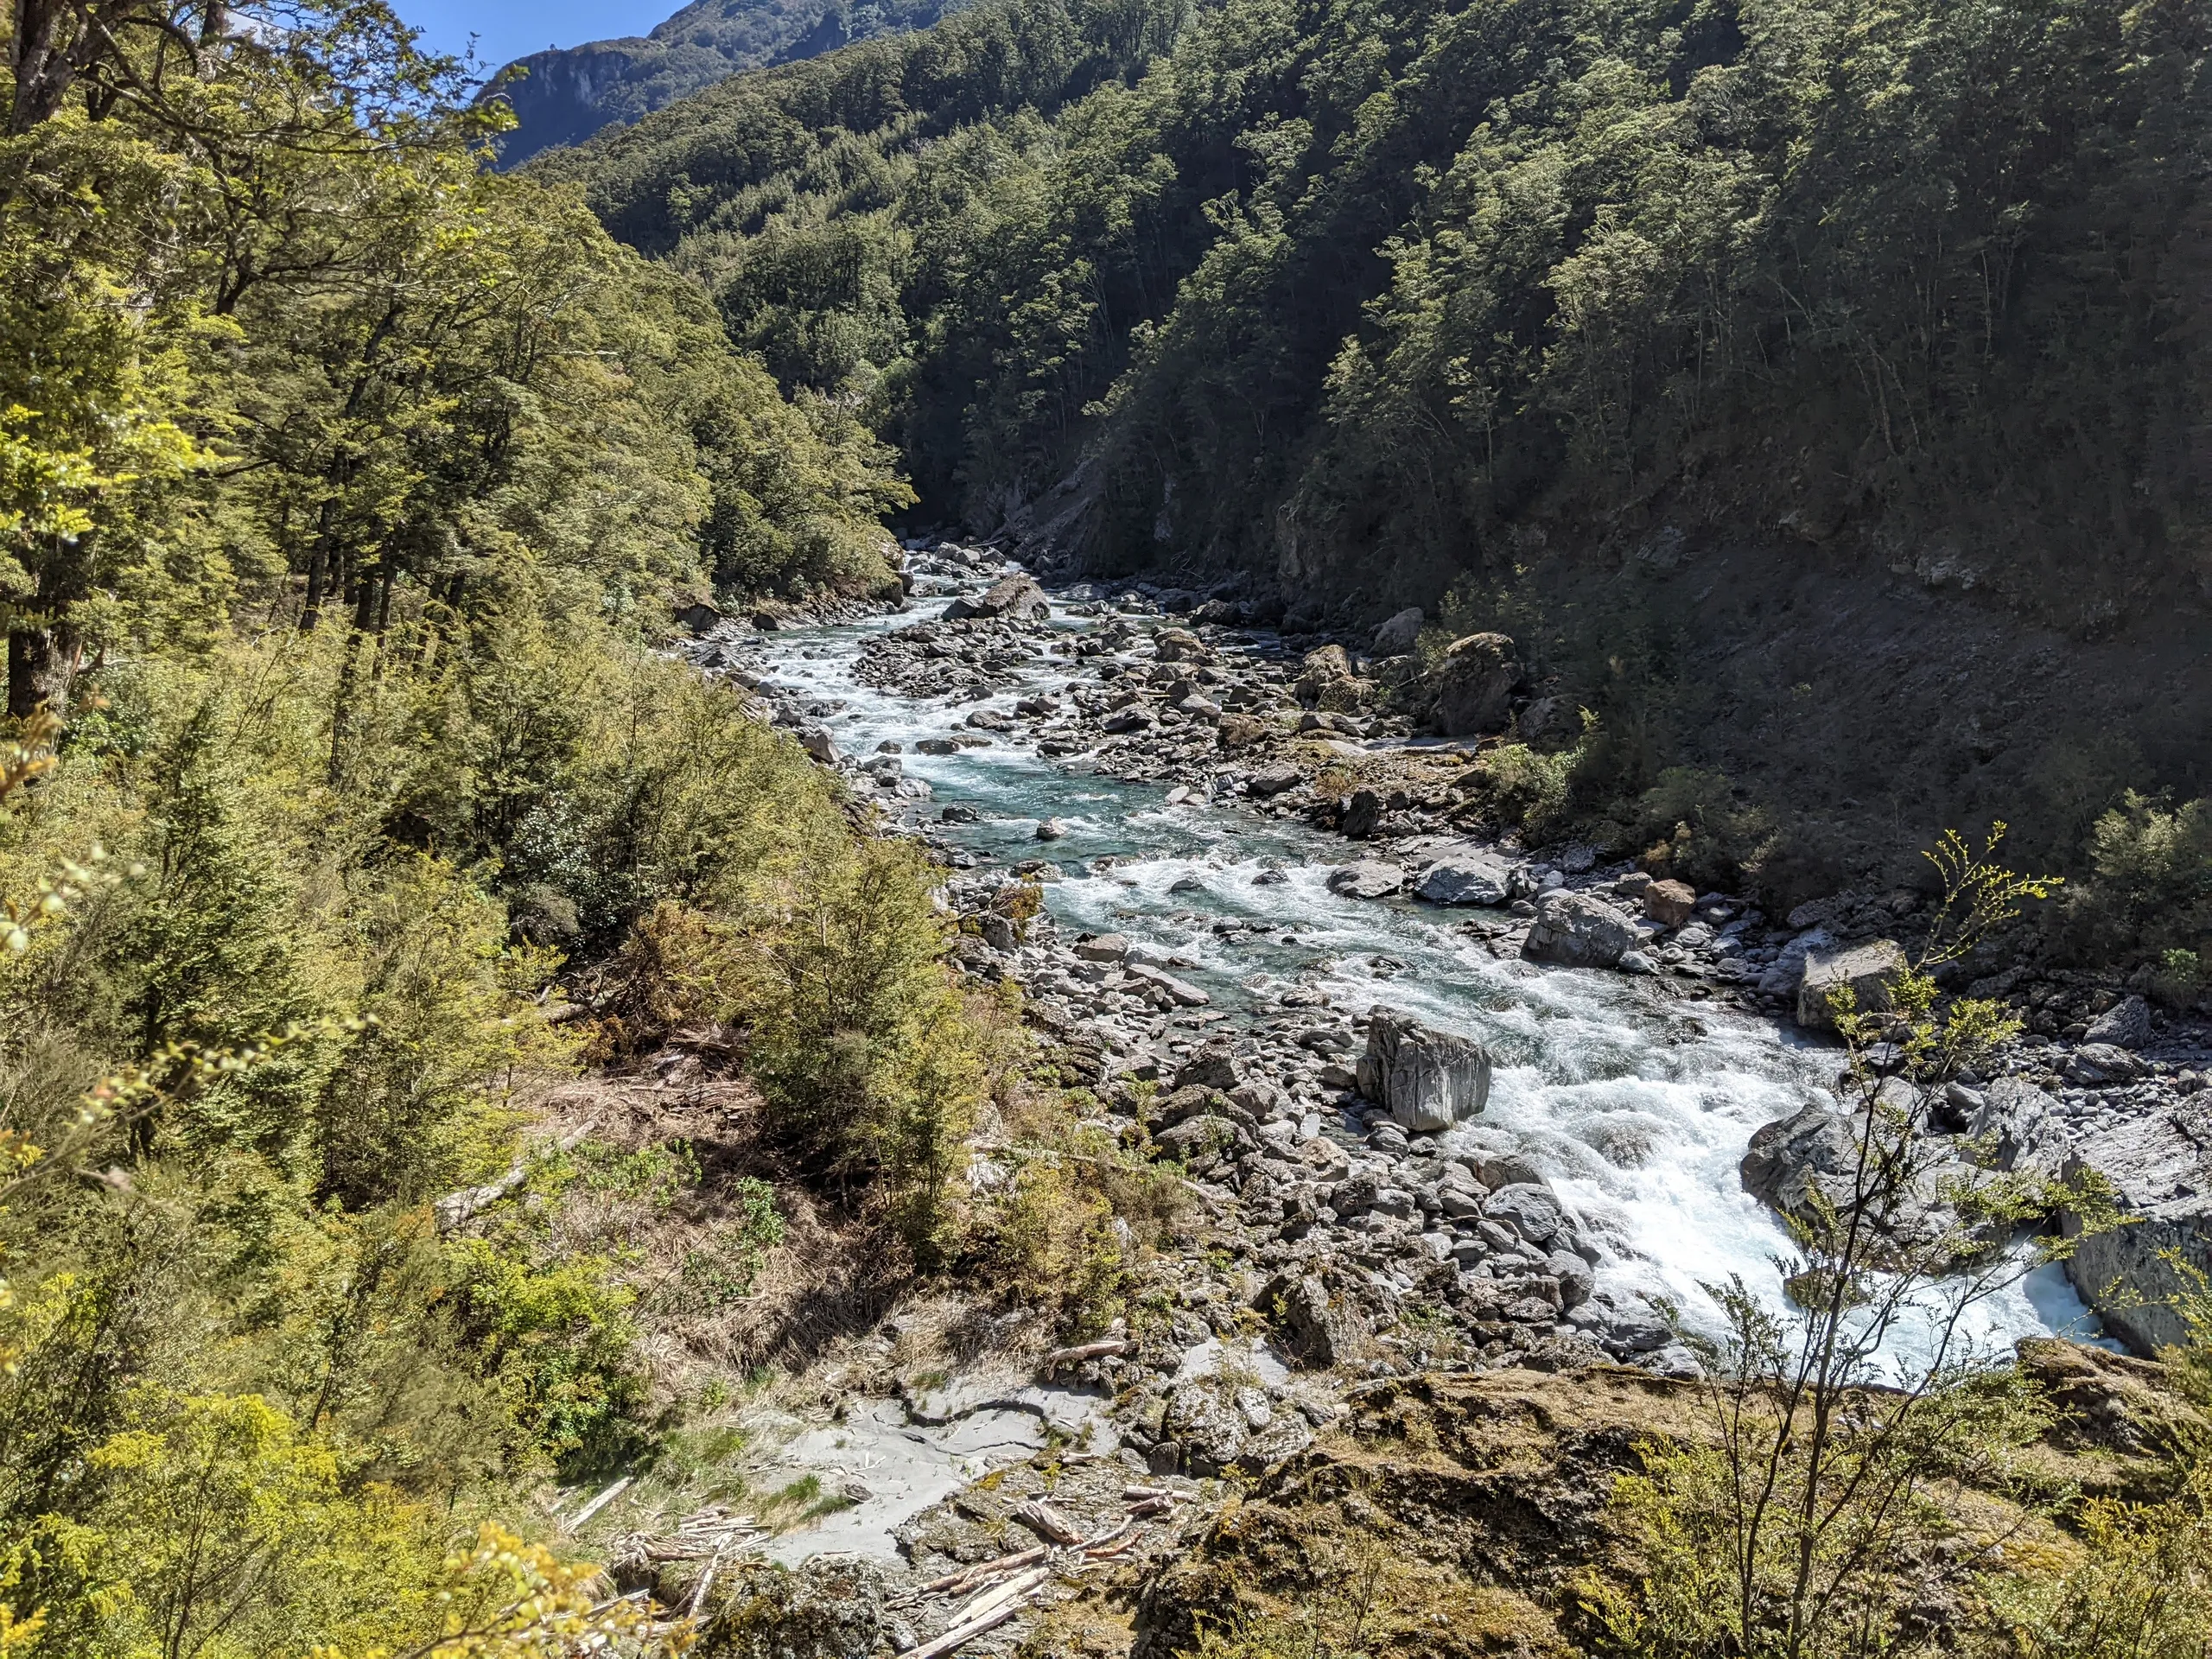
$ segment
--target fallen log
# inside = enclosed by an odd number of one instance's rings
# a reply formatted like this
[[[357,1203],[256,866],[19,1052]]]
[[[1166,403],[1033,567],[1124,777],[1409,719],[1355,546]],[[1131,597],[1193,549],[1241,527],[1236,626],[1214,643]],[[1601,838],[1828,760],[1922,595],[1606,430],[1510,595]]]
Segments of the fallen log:
[[[448,1233],[462,1225],[486,1207],[508,1196],[526,1180],[531,1168],[542,1154],[526,1153],[516,1160],[508,1172],[492,1182],[474,1187],[461,1189],[434,1200],[432,1209],[440,1234]],[[556,1152],[565,1152],[581,1142],[599,1124],[596,1116],[560,1138],[555,1144]]]

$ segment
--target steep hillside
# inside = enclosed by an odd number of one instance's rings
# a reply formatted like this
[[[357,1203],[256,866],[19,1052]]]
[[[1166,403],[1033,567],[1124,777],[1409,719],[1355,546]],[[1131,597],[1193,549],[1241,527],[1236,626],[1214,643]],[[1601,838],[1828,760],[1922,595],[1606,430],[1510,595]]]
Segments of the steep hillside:
[[[696,274],[788,389],[813,388],[858,407],[903,453],[929,515],[1012,534],[1057,568],[1256,583],[1306,626],[1362,627],[1407,604],[1523,638],[1545,674],[1625,735],[1619,788],[1683,760],[1777,773],[1768,803],[1836,817],[1834,855],[1848,865],[1934,814],[2071,815],[2030,837],[2056,857],[2123,784],[2205,790],[2203,607],[2212,595],[2212,409],[2205,305],[2212,127],[2199,79],[2210,21],[2202,4],[2088,3],[2024,20],[1944,0],[1850,10],[1804,0],[1532,0],[1401,9],[1233,1],[1191,11],[1002,0],[914,35],[725,83],[568,161],[615,234]],[[1897,677],[1855,669],[1912,634],[1927,648],[1971,634],[1986,665],[2055,658],[2017,685],[1935,675],[1899,708]],[[1742,652],[1806,583],[1827,589],[1827,624],[1753,674]],[[1808,746],[1789,758],[1747,738],[1781,721]],[[1725,572],[1726,617],[1705,602]]]
[[[884,0],[853,6],[838,0],[695,0],[642,37],[632,36],[531,54],[505,67],[492,79],[484,96],[501,98],[512,107],[520,124],[501,141],[501,161],[511,166],[550,148],[579,143],[607,125],[626,124],[740,71],[816,56],[851,41],[926,27],[946,10],[942,0]]]

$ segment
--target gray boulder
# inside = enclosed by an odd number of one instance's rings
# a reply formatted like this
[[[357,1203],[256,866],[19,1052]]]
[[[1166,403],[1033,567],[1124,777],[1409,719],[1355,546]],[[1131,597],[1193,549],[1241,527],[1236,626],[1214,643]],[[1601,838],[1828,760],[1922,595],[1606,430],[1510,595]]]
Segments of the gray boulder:
[[[2084,1040],[2088,1044],[2112,1046],[2128,1050],[2140,1049],[2151,1038],[2151,1014],[2145,1001],[2139,995],[2129,995],[2089,1024]]]
[[[1484,1203],[1484,1217],[1510,1230],[1529,1243],[1541,1247],[1549,1245],[1560,1233],[1563,1224],[1562,1212],[1555,1197],[1545,1187],[1533,1184],[1516,1184],[1494,1191]]]
[[[1500,633],[1480,633],[1462,638],[1449,645],[1437,674],[1436,726],[1446,735],[1471,735],[1503,726],[1510,713],[1511,693],[1522,677],[1513,639]]]
[[[1380,822],[1382,810],[1382,801],[1377,792],[1370,789],[1360,789],[1351,795],[1344,810],[1339,825],[1340,831],[1347,839],[1363,840],[1372,835]]]
[[[1425,620],[1424,612],[1417,606],[1397,613],[1378,626],[1373,635],[1374,646],[1378,656],[1401,656],[1412,650],[1417,640]]]
[[[1006,577],[978,595],[957,597],[945,607],[944,617],[950,620],[980,618],[1043,619],[1050,614],[1050,600],[1033,578],[1023,574]]]
[[[1497,906],[1507,902],[1512,871],[1510,862],[1497,854],[1469,849],[1441,855],[1421,872],[1414,890],[1419,897],[1429,902],[1446,906]]]
[[[1405,873],[1400,867],[1375,861],[1361,861],[1336,868],[1325,880],[1330,891],[1340,895],[1366,899],[1379,899],[1398,891],[1404,883]]]
[[[1590,894],[1558,888],[1538,899],[1536,921],[1525,939],[1522,953],[1527,959],[1582,967],[1613,967],[1638,940],[1637,931],[1618,911]]]
[[[2070,1057],[2064,1070],[2068,1080],[2083,1087],[2098,1087],[2132,1081],[2144,1075],[2148,1069],[2143,1061],[2128,1049],[2108,1044],[2087,1042]]]
[[[1469,1039],[1437,1031],[1378,1007],[1370,1014],[1366,1051],[1357,1063],[1357,1078],[1360,1093],[1388,1108],[1394,1122],[1410,1133],[1434,1133],[1480,1113],[1485,1106],[1491,1079],[1491,1060],[1481,1046]]]
[[[1738,1167],[1744,1189],[1764,1205],[1785,1215],[1808,1215],[1813,1192],[1824,1190],[1832,1200],[1847,1196],[1859,1154],[1854,1125],[1845,1115],[1814,1103],[1787,1118],[1769,1122],[1754,1133]]]
[[[2055,1174],[2064,1159],[2064,1131],[2050,1115],[2051,1098],[2044,1091],[2014,1077],[1999,1077],[1981,1091],[1980,1102],[1967,1114],[1966,1134],[1974,1140],[1989,1141],[1993,1167],[2003,1173],[2038,1171]]]
[[[1834,1022],[1829,998],[1847,986],[1855,996],[1857,1012],[1863,1014],[1891,1007],[1891,987],[1908,966],[1903,950],[1895,941],[1884,939],[1840,950],[1808,952],[1798,990],[1796,1021],[1802,1027],[1833,1030]]]
[[[1253,773],[1246,783],[1248,793],[1256,798],[1268,798],[1295,787],[1303,780],[1303,774],[1295,763],[1285,761],[1274,764]]]
[[[2177,1262],[2212,1273],[2212,1111],[2191,1101],[2113,1127],[2082,1142],[2065,1166],[2068,1175],[2094,1169],[2112,1183],[2126,1224],[2112,1230],[2082,1238],[2066,1264],[2067,1275],[2085,1300],[2100,1313],[2107,1331],[2143,1357],[2183,1340],[2189,1332],[2175,1299],[2194,1287]],[[2080,1217],[2062,1216],[2063,1230],[2078,1238],[2083,1230]]]

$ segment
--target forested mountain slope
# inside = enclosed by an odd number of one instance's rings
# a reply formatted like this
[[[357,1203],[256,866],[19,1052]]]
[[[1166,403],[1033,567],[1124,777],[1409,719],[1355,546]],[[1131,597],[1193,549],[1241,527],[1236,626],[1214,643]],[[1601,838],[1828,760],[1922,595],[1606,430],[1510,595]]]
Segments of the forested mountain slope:
[[[1943,755],[1890,764],[1953,713],[1862,707],[1863,662],[1898,629],[1869,619],[1899,583],[1899,618],[2003,619],[1986,648],[2017,664],[2048,642],[2196,619],[2212,592],[2212,378],[2208,378],[2207,7],[2181,1],[2014,10],[1933,0],[1849,8],[1808,0],[1496,0],[1471,5],[1231,0],[1198,11],[1006,0],[914,35],[728,82],[564,160],[616,235],[698,276],[782,381],[851,400],[901,449],[930,512],[1021,533],[1071,569],[1242,573],[1345,624],[1457,593],[1460,620],[1504,625],[1595,707],[1672,726],[1656,747],[1755,767],[1777,757],[1721,752],[1784,727],[1833,800],[1910,775],[1922,808],[1986,805],[2071,760],[2019,749],[1981,795],[1978,770],[2019,699],[1958,713]],[[2110,677],[2065,691],[2033,724],[2089,723],[2082,743],[2169,783],[2202,782],[2203,755],[2173,712],[2207,689],[2186,628],[2145,654],[2123,710]],[[1734,647],[1795,606],[1809,653],[1739,683]],[[1703,599],[1714,587],[1748,616],[1725,625]],[[1804,685],[1827,721],[1804,730]],[[2059,675],[2024,675],[2031,702]]]
[[[837,0],[696,0],[646,34],[532,53],[503,67],[490,81],[486,92],[512,107],[518,124],[500,140],[502,160],[510,166],[546,149],[579,142],[609,124],[624,124],[744,69],[810,57],[855,41],[927,26],[945,10],[940,0],[881,0],[880,3],[847,5]]]

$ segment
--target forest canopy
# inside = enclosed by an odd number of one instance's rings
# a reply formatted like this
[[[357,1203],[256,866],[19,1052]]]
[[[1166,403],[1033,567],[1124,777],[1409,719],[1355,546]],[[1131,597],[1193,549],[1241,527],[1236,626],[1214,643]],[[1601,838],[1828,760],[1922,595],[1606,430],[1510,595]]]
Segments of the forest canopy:
[[[1497,573],[1534,526],[1607,539],[1645,536],[1663,517],[1830,544],[1847,533],[1872,556],[1933,541],[1957,580],[2077,626],[2212,588],[2206,436],[2207,12],[2187,0],[2009,7],[1970,0],[1490,0],[1458,3],[1001,0],[912,35],[730,81],[543,168],[576,179],[615,236],[703,280],[738,340],[761,352],[783,385],[849,401],[899,448],[929,508],[986,529],[1016,522],[1065,479],[1086,506],[1077,550],[1104,569],[1180,562],[1419,602],[1469,571]]]

